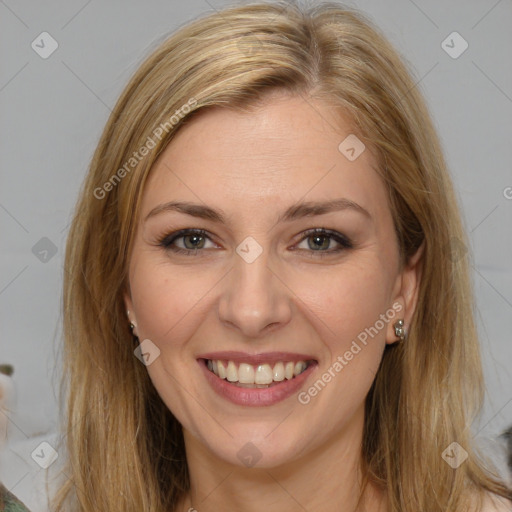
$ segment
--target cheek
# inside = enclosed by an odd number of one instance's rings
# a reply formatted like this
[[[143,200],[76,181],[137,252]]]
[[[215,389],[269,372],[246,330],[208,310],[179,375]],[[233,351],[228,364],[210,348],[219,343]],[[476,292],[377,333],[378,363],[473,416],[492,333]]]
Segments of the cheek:
[[[197,269],[192,271],[178,266],[173,268],[161,263],[154,263],[149,258],[145,262],[141,259],[139,264],[135,267],[130,279],[131,292],[134,310],[137,320],[139,338],[149,338],[157,343],[170,338],[181,339],[178,333],[183,330],[189,320],[196,318],[201,309],[202,303],[206,302],[208,292],[213,289],[217,281],[211,273],[202,272]]]
[[[283,297],[296,305],[323,336],[329,345],[347,342],[372,325],[389,306],[390,280],[385,264],[373,252],[369,251],[338,265],[311,264],[283,270],[281,277],[286,284],[287,292]],[[222,279],[227,269],[213,268],[206,270],[199,267],[173,266],[154,261],[149,255],[137,260],[132,269],[130,280],[132,299],[137,321],[139,338],[164,341],[170,338],[177,340],[186,338],[188,330],[212,307],[211,300],[218,299],[218,286],[222,287]]]
[[[356,260],[348,261],[346,265],[333,266],[329,269],[324,269],[320,272],[303,273],[294,285],[293,289],[310,311],[314,313],[312,322],[320,327],[325,334],[324,339],[329,341],[330,350],[342,349],[361,333],[374,325],[390,306],[391,289],[389,272],[381,261],[369,253],[366,258],[362,256]],[[379,322],[379,334],[374,338],[385,339],[385,331]]]

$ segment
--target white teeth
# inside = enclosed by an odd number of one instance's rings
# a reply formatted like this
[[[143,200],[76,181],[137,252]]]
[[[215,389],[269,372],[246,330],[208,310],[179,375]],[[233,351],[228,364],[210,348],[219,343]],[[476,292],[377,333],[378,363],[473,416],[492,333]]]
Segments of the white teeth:
[[[226,367],[224,365],[222,361],[217,361],[217,365],[218,373],[216,373],[221,379],[225,379],[227,375],[226,371]]]
[[[236,366],[234,362],[229,360],[226,372],[226,377],[228,381],[233,382],[237,382],[238,380],[238,371]]]
[[[257,384],[271,384],[273,380],[273,375],[272,369],[269,364],[261,364],[263,365],[258,365],[255,376],[254,383]]]
[[[268,363],[260,364],[256,366],[246,363],[241,363],[238,365],[233,361],[228,361],[227,364],[221,360],[207,360],[207,367],[221,379],[225,379],[242,387],[267,387],[274,382],[280,382],[286,379],[289,380],[301,374],[308,366],[306,361],[288,362],[279,361],[272,366]]]
[[[273,369],[273,380],[277,382],[283,381],[285,378],[285,373],[284,364],[281,362],[277,362],[279,363],[276,363]]]
[[[293,362],[288,362],[285,367],[285,378],[288,380],[292,379],[294,375],[294,368],[295,366]]]
[[[238,370],[238,382],[245,384],[253,384],[255,381],[255,372],[253,366],[245,363],[241,363]]]

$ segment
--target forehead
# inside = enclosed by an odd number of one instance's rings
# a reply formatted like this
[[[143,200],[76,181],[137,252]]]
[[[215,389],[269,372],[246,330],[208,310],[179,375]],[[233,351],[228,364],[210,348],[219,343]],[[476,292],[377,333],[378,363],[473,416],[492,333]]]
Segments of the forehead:
[[[388,209],[385,188],[377,172],[375,160],[368,147],[363,150],[354,136],[351,124],[330,107],[319,100],[285,96],[271,99],[250,113],[218,108],[205,111],[182,127],[154,165],[143,195],[142,210],[143,218],[156,205],[179,199],[201,203],[220,209],[238,219],[246,215],[253,220],[266,214],[275,218],[275,213],[300,200],[307,201],[327,200],[343,197],[358,203],[377,217]]]

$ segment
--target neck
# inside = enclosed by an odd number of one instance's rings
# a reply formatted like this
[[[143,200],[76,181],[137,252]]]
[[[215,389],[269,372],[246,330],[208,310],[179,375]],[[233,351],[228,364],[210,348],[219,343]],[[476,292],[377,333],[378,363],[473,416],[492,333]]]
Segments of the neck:
[[[384,495],[370,482],[358,507],[362,479],[361,452],[364,411],[360,410],[343,430],[330,437],[329,442],[298,458],[275,467],[265,468],[249,468],[232,465],[218,458],[201,442],[184,430],[184,434],[191,485],[189,494],[184,497],[176,511],[183,512],[195,510],[199,512],[212,512],[220,510],[239,510],[245,512],[281,512],[285,510],[306,510],[310,512],[318,512],[328,510],[341,510],[347,512],[365,510],[378,511],[383,505]]]

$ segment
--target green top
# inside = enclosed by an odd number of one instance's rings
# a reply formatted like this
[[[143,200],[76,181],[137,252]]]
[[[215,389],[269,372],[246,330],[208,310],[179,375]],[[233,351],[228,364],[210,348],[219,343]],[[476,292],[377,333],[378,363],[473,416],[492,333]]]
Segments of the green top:
[[[0,483],[0,512],[30,512],[26,506],[11,493],[6,489],[4,485]]]

